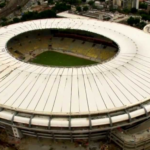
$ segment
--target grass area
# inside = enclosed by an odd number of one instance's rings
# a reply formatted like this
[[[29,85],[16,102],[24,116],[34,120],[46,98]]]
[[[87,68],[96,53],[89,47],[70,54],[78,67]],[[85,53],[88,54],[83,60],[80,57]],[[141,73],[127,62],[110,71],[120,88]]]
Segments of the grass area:
[[[90,60],[89,60],[81,58],[80,58],[73,56],[69,55],[56,52],[52,51],[49,51],[45,52],[39,55],[32,60],[30,62],[38,64],[46,65],[59,66],[77,66],[88,65],[94,64],[98,63]]]

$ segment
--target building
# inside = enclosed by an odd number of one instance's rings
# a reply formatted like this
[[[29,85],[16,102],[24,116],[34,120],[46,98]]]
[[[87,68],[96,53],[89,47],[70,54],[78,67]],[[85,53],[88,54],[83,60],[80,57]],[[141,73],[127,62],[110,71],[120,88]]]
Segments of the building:
[[[139,0],[134,0],[133,3],[132,7],[138,9],[139,9]]]
[[[126,8],[130,9],[133,8],[139,9],[139,0],[124,0],[123,3],[123,7]]]
[[[122,1],[120,0],[113,0],[113,7],[122,7]]]
[[[150,84],[149,80],[150,76],[150,68],[149,64],[150,60],[150,43],[149,45],[150,36],[139,30],[125,25],[109,22],[93,20],[77,19],[64,19],[47,19],[23,22],[0,28],[0,102],[0,127],[5,128],[9,133],[18,138],[20,138],[24,135],[46,138],[57,139],[69,139],[73,140],[78,139],[98,139],[108,136],[110,131],[119,127],[125,127],[134,126],[150,117]],[[103,63],[89,66],[73,67],[68,68],[64,67],[48,67],[26,63],[15,58],[8,53],[7,42],[13,37],[25,32],[36,30],[51,29],[74,29],[83,30],[99,34],[113,40],[119,46],[119,52],[110,60],[106,61]],[[139,37],[143,39],[145,40],[139,40]]]

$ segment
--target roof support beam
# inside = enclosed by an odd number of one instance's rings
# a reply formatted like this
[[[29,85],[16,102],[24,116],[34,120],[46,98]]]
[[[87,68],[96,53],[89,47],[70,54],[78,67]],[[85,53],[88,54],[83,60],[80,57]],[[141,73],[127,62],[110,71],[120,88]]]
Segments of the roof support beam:
[[[111,128],[113,125],[111,117],[109,113],[107,115],[109,119],[110,123]]]
[[[14,119],[15,115],[17,115],[18,112],[14,112],[13,117],[12,115],[11,123],[13,124]]]
[[[32,119],[33,119],[35,115],[33,113],[31,117],[30,116],[29,127],[31,128]]]
[[[71,143],[73,141],[71,129],[71,114],[68,119],[69,121],[69,127],[70,133]]]
[[[91,132],[89,132],[88,139],[90,142],[91,140]]]
[[[4,110],[4,108],[0,107],[0,112]]]
[[[90,131],[92,129],[92,125],[91,116],[89,114],[89,125]]]
[[[125,111],[128,115],[129,122],[133,121],[132,120],[131,116],[128,110],[126,108]]]
[[[48,129],[52,128],[51,127],[51,122],[52,116],[49,116],[49,118]]]
[[[71,130],[71,116],[69,116],[69,130]]]
[[[52,135],[54,142],[55,140],[55,136],[53,132],[52,131]]]
[[[145,112],[146,117],[148,117],[148,113],[144,105],[142,104],[140,104],[141,108],[143,108]]]

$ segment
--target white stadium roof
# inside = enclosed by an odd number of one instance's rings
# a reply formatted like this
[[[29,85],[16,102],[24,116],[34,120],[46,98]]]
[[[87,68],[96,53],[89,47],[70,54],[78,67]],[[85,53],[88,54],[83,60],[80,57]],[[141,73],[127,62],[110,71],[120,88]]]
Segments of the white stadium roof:
[[[73,14],[74,13],[70,13],[67,11],[63,11],[65,12],[61,12],[56,15],[59,17],[67,18],[76,19],[90,19],[92,18],[84,16]]]
[[[109,22],[92,20],[70,19],[45,19],[43,20],[30,21],[11,25],[6,27],[0,28],[0,103],[0,107],[20,112],[23,112],[44,115],[76,115],[108,113],[114,111],[127,109],[126,108],[140,104],[150,99],[150,36],[142,31],[125,25]],[[119,47],[119,52],[114,58],[104,63],[95,65],[68,68],[66,67],[49,67],[30,64],[22,62],[11,56],[7,50],[7,44],[8,40],[17,35],[24,32],[40,29],[51,29],[49,28],[66,29],[73,29],[84,30],[102,35],[111,39],[117,43]],[[150,112],[150,104],[146,104],[143,108],[134,111],[130,114],[131,118],[143,115],[145,111]],[[76,119],[72,120],[72,126],[85,126],[89,125],[88,120],[84,118],[82,120]],[[129,116],[125,112],[125,114],[112,117],[112,122],[118,122],[123,120],[127,120]],[[109,118],[103,118],[101,119],[93,120],[91,125],[109,124]],[[68,126],[68,120],[61,120],[54,119],[52,125]],[[12,117],[12,113],[8,111],[0,111],[0,117],[8,120]],[[39,124],[40,118],[35,118],[31,123]],[[20,119],[20,122],[28,122],[28,120],[22,120],[19,118],[15,117],[15,121]],[[47,125],[47,121],[44,122],[44,118],[41,118],[41,124]]]

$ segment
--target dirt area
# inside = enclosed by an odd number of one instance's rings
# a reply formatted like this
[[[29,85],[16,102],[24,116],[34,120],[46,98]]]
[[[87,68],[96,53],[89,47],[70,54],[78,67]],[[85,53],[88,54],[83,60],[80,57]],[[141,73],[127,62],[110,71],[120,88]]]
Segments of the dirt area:
[[[17,148],[14,143],[9,142],[11,141],[8,142],[8,137],[5,131],[1,129],[0,132],[0,150],[20,150],[18,149]]]
[[[7,135],[4,130],[0,130],[0,150],[120,150],[117,146],[112,143],[107,143],[107,141],[106,140],[102,141],[94,141],[88,142],[84,140],[78,140],[73,142],[64,140],[58,140],[54,141],[49,139],[39,139],[32,137],[24,137],[22,140],[13,138],[14,137],[7,136]]]
[[[32,11],[42,12],[43,11],[47,10],[51,10],[51,7],[45,6],[40,5],[39,7],[39,5],[37,6],[32,7]]]

